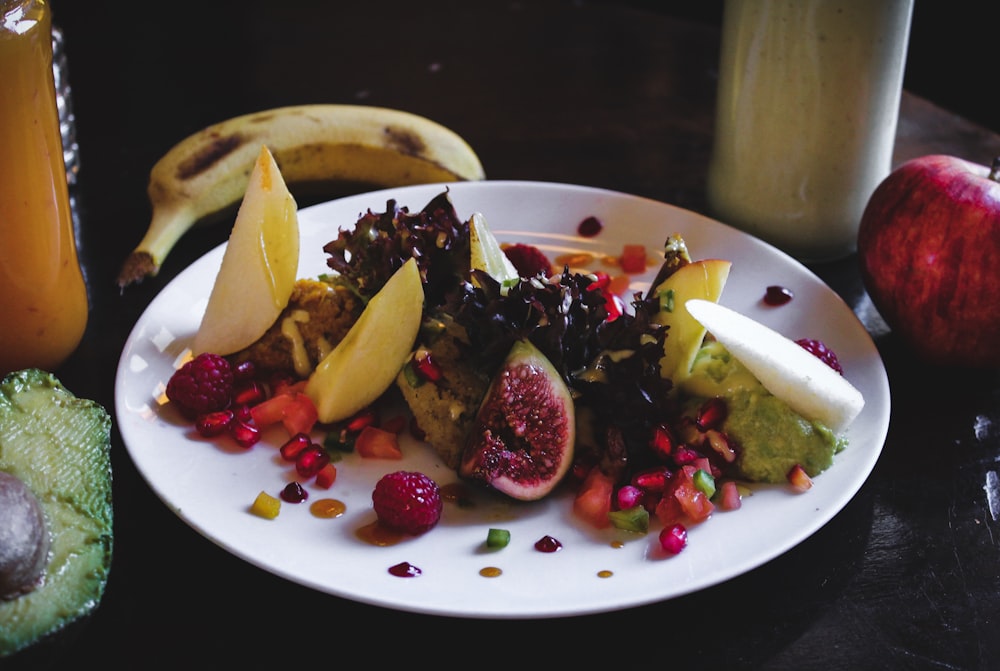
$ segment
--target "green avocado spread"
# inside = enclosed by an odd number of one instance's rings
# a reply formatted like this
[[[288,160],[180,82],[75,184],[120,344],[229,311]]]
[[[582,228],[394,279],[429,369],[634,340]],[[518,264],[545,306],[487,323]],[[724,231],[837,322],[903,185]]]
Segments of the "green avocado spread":
[[[823,424],[805,419],[794,411],[784,402],[767,391],[757,379],[718,342],[708,340],[697,353],[690,375],[681,383],[681,389],[689,397],[684,410],[693,415],[707,398],[720,397],[726,401],[728,410],[722,429],[738,446],[735,466],[740,477],[756,482],[786,483],[788,471],[797,463],[812,477],[831,466],[835,454],[845,447],[846,440],[838,437]]]

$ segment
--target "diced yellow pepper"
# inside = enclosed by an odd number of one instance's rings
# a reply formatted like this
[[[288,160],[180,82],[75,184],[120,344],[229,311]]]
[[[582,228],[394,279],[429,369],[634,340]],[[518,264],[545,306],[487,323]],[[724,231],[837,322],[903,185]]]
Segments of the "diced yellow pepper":
[[[279,499],[270,495],[261,490],[251,507],[250,512],[265,519],[274,519],[279,515],[281,503]]]

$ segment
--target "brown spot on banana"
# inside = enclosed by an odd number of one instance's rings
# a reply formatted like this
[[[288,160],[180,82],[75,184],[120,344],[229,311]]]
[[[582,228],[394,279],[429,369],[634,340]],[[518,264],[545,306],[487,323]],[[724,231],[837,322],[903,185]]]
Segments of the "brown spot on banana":
[[[357,105],[318,104],[279,108],[232,118],[199,131],[175,145],[153,166],[147,191],[153,213],[145,235],[124,263],[117,279],[120,289],[154,275],[178,239],[195,224],[236,206],[245,192],[252,166],[261,144],[267,144],[293,194],[306,184],[312,194],[323,185],[354,185],[353,192],[367,188],[485,179],[485,174],[478,156],[459,134],[433,121],[401,110]]]

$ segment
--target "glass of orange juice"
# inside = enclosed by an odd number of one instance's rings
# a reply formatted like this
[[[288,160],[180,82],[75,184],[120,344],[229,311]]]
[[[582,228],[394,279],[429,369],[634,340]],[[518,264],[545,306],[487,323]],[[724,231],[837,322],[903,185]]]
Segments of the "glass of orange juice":
[[[0,189],[0,313],[4,322],[0,330],[0,375],[26,367],[36,367],[51,371],[59,367],[77,348],[86,328],[89,309],[86,285],[79,264],[64,159],[52,64],[51,9],[45,0],[0,0]]]

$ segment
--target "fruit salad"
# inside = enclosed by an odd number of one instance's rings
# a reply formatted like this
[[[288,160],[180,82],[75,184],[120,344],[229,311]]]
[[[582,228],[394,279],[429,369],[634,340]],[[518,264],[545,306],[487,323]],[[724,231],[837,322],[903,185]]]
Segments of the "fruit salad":
[[[818,339],[794,342],[718,304],[732,262],[718,259],[693,260],[682,237],[667,238],[650,291],[621,297],[607,273],[575,269],[526,244],[499,246],[481,213],[461,219],[445,190],[416,212],[389,199],[384,212],[367,212],[323,247],[331,273],[319,279],[364,304],[348,332],[309,371],[262,369],[247,352],[203,352],[175,373],[166,396],[190,415],[204,437],[229,436],[245,447],[253,446],[265,426],[283,422],[290,438],[280,451],[304,479],[323,478],[327,487],[334,482],[336,452],[350,449],[370,458],[399,459],[398,425],[390,428],[380,421],[379,407],[390,390],[401,394],[412,416],[408,427],[467,482],[524,502],[545,497],[557,488],[574,488],[573,512],[587,524],[645,533],[656,525],[663,550],[675,554],[685,546],[689,526],[709,520],[714,511],[739,509],[746,481],[781,483],[802,492],[847,444],[843,432],[864,406],[862,397],[844,378],[835,354]],[[384,524],[416,534],[429,532],[441,516],[441,494],[425,475],[401,470],[375,486],[375,509]],[[647,253],[632,247],[620,268],[645,269]],[[264,515],[277,516],[272,502]],[[284,317],[271,328],[285,328]],[[371,352],[379,359],[373,373]]]

